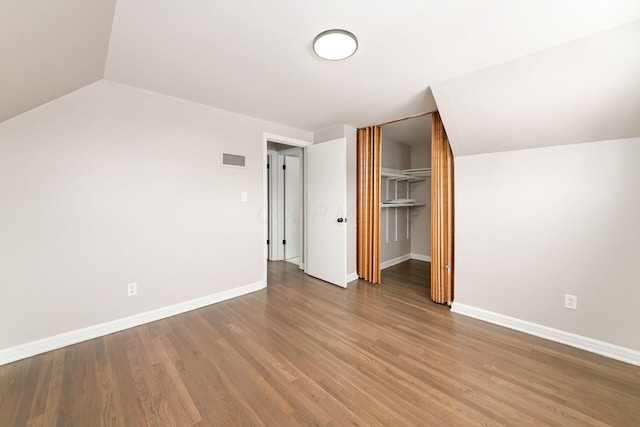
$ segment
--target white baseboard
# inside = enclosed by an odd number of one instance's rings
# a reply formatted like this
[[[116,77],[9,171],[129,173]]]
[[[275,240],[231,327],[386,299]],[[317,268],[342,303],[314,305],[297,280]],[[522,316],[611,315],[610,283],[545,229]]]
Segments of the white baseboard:
[[[5,349],[0,350],[0,365],[2,365],[67,346],[113,333],[144,324],[176,315],[263,289],[266,285],[262,281],[169,306],[111,321],[45,338]]]
[[[412,253],[411,255],[411,259],[428,262],[431,262],[431,256],[427,255],[416,254]]]
[[[470,317],[546,339],[595,353],[606,357],[635,365],[640,367],[640,351],[637,351],[616,345],[545,326],[504,315],[467,305],[454,302],[451,308],[452,312]]]
[[[380,266],[381,270],[385,269],[411,259],[411,254],[407,254],[384,262],[381,262]]]
[[[424,255],[411,253],[383,262],[382,261],[380,266],[381,270],[388,268],[406,261],[412,259],[422,261],[431,262],[431,256]]]
[[[354,273],[348,274],[346,280],[347,283],[349,283],[353,281],[358,279],[359,277],[357,273],[355,271]]]

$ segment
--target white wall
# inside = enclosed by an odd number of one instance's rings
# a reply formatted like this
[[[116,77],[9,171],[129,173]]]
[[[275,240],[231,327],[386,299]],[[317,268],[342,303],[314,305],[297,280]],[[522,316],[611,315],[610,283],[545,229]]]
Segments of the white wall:
[[[638,351],[640,347],[640,271],[637,266],[640,252],[640,138],[627,139],[459,157],[455,158],[456,264],[455,302]],[[563,308],[564,293],[578,295],[578,310],[574,311]]]
[[[262,216],[263,131],[311,141],[310,133],[102,80],[0,124],[0,350],[39,339],[255,283],[262,281],[263,251]],[[246,169],[220,167],[222,151],[246,155]],[[138,296],[126,297],[126,283],[138,282]],[[240,202],[240,191],[248,191],[248,202]]]
[[[383,130],[382,148],[381,165],[382,167],[391,169],[402,170],[410,168],[411,162],[411,148],[405,144],[390,140],[384,137],[384,127]]]

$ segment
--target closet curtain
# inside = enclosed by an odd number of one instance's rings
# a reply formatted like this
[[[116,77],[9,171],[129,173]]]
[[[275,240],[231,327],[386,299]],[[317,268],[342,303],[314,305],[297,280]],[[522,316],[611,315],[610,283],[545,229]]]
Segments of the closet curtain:
[[[380,125],[358,129],[357,138],[357,273],[360,278],[373,283],[380,283],[380,196],[381,174],[381,135],[382,131]]]
[[[431,274],[431,298],[434,302],[450,304],[453,300],[454,284],[454,216],[453,154],[439,113],[432,113],[432,179],[431,202],[431,243],[432,251]]]

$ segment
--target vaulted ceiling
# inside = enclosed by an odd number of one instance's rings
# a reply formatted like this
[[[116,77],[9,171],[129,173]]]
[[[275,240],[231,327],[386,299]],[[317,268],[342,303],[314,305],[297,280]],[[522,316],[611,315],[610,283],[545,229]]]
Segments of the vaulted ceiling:
[[[572,123],[581,122],[582,132],[570,132],[564,143],[628,135],[638,131],[629,117],[639,112],[638,83],[640,2],[636,0],[541,0],[530,2],[506,0],[400,1],[373,0],[277,1],[249,0],[0,0],[0,122],[102,78],[311,131],[337,124],[365,126],[439,107],[457,155],[534,146],[549,134],[528,132],[538,122],[540,126],[560,126],[552,134],[563,134],[568,126],[557,115],[568,114]],[[315,35],[329,28],[345,28],[358,35],[359,49],[355,56],[340,62],[328,62],[315,57],[310,46]],[[623,105],[627,119],[618,120],[605,112]],[[505,122],[511,123],[503,135],[492,129]],[[610,120],[617,120],[617,131],[603,130]],[[515,135],[526,135],[519,146],[513,140]],[[556,102],[553,96],[563,96],[563,102]]]
[[[115,0],[28,0],[0,0],[0,122],[64,95],[95,81],[103,78],[113,19]]]

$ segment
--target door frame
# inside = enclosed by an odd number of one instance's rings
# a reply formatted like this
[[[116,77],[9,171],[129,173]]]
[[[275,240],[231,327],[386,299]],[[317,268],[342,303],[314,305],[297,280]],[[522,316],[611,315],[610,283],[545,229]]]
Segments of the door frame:
[[[262,181],[263,205],[261,217],[262,229],[263,261],[263,284],[267,287],[267,268],[269,245],[267,245],[268,233],[268,191],[268,170],[266,166],[268,146],[268,141],[289,145],[295,147],[301,147],[303,150],[303,157],[306,157],[305,148],[313,144],[313,142],[284,136],[266,132],[263,132],[263,145],[262,156],[263,172]],[[301,254],[306,259],[306,236],[307,232],[306,223],[302,230],[303,240],[305,244],[301,249]],[[303,172],[304,179],[303,194],[306,194],[306,169]]]
[[[267,229],[267,240],[270,242],[267,245],[267,259],[272,260],[278,260],[278,246],[270,243],[277,239],[278,231],[277,217],[278,193],[274,189],[277,185],[277,151],[271,150],[267,150],[267,161],[268,167],[267,174],[268,178],[267,185],[267,198],[268,202],[265,206]]]
[[[271,165],[268,171],[268,198],[269,202],[268,211],[268,239],[270,243],[268,246],[268,259],[272,261],[285,260],[286,247],[282,242],[285,238],[286,227],[284,228],[286,220],[286,198],[288,194],[286,190],[285,179],[286,172],[281,168],[286,162],[286,157],[294,157],[298,159],[300,163],[300,173],[298,177],[299,185],[299,203],[302,208],[304,195],[303,186],[304,179],[303,176],[304,169],[303,165],[304,155],[302,147],[292,147],[279,151],[271,150],[267,150],[268,163]],[[303,212],[300,208],[299,213],[299,218],[297,222],[300,226],[298,233],[299,237],[297,244],[302,252],[303,244],[303,225],[304,223]],[[301,255],[299,267],[304,270],[303,258]]]
[[[288,242],[291,239],[289,233],[290,228],[287,225],[287,201],[290,196],[290,190],[287,184],[287,179],[291,179],[291,172],[288,166],[289,158],[297,158],[299,175],[295,178],[298,184],[298,201],[299,209],[297,210],[298,216],[296,221],[298,232],[297,231],[298,239],[297,240],[299,261],[298,266],[304,270],[303,241],[303,227],[305,223],[304,212],[304,191],[303,187],[304,181],[304,149],[301,147],[294,147],[276,152],[278,157],[278,166],[277,170],[278,180],[278,192],[282,203],[278,203],[282,210],[278,214],[278,222],[282,216],[283,229],[278,228],[278,238],[277,243],[278,253],[282,255],[281,259],[287,261],[287,246],[291,247]],[[281,168],[281,160],[283,165],[287,165],[286,171]],[[282,244],[282,240],[288,240],[286,245]]]

